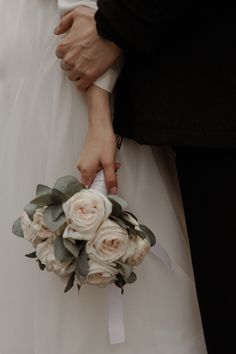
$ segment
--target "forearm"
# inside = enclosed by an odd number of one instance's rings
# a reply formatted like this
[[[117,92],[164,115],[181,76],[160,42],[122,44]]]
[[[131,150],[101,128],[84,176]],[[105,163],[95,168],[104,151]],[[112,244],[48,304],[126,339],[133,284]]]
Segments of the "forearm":
[[[89,129],[113,129],[112,124],[111,106],[110,99],[110,94],[106,91],[94,85],[93,85],[85,92],[87,102],[88,112],[88,123]]]

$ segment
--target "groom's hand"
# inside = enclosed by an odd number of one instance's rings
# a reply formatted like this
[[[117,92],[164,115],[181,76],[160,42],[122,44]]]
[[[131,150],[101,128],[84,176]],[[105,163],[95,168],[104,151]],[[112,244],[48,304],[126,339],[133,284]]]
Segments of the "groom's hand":
[[[62,69],[68,72],[69,79],[76,82],[77,87],[81,90],[86,90],[94,81],[111,67],[121,54],[121,49],[114,43],[110,41],[102,39],[97,33],[96,27],[96,23],[94,18],[95,10],[84,6],[80,6],[75,9],[64,16],[54,31],[56,35],[66,33],[62,39],[56,50],[57,57],[61,59],[61,65]]]

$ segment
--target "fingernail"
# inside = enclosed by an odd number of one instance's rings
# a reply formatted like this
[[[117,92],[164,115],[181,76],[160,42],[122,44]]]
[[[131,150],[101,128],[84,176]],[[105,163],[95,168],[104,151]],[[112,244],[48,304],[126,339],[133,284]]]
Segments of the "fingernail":
[[[111,194],[117,194],[118,190],[117,187],[112,187],[111,190]]]
[[[54,34],[57,34],[59,29],[58,25],[54,30]]]

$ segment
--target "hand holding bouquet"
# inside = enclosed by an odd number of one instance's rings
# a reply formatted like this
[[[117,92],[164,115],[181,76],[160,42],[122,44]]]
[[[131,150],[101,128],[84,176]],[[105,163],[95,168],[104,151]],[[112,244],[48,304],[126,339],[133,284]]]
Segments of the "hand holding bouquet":
[[[22,216],[16,220],[13,226],[13,233],[31,242],[35,251],[25,256],[35,258],[39,265],[40,269],[55,272],[66,284],[65,292],[69,291],[76,281],[79,289],[83,284],[105,285],[113,283],[120,288],[123,294],[125,284],[133,283],[137,278],[133,268],[140,264],[156,241],[154,234],[145,226],[139,224],[135,216],[126,210],[126,202],[117,196],[113,195],[106,195],[95,189],[86,189],[74,176],[65,176],[58,179],[52,188],[39,184],[36,189],[36,196],[24,209]]]

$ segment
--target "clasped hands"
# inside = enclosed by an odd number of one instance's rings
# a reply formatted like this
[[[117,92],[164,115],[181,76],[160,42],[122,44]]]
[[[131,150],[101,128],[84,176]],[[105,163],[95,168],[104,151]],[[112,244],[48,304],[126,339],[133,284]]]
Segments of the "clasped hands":
[[[87,99],[89,118],[89,127],[77,167],[81,173],[81,181],[85,186],[89,186],[100,169],[104,170],[106,184],[108,192],[116,194],[118,185],[116,173],[120,165],[115,161],[116,151],[116,141],[112,123],[110,101],[109,93],[93,85],[93,82],[110,68],[114,64],[121,54],[121,49],[112,42],[101,38],[97,32],[95,19],[94,18],[95,10],[84,6],[79,6],[64,16],[54,31],[56,35],[65,34],[60,43],[56,49],[56,55],[61,60],[60,64],[62,69],[66,71],[69,79],[75,82],[78,89],[85,91],[85,95]]]
[[[69,79],[76,82],[76,86],[81,90],[86,90],[92,83],[112,66],[121,54],[121,49],[112,42],[101,38],[97,33],[96,24],[94,17],[96,10],[83,6],[79,6],[64,16],[54,31],[55,35],[65,34],[56,50],[56,54],[59,59],[61,59],[61,66],[63,70],[67,71]]]

